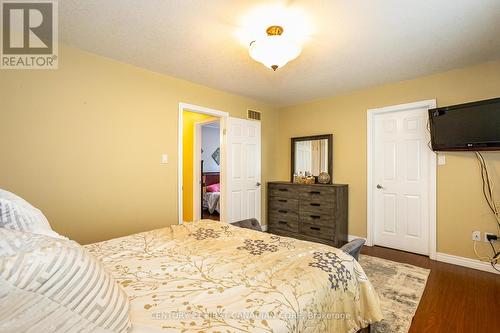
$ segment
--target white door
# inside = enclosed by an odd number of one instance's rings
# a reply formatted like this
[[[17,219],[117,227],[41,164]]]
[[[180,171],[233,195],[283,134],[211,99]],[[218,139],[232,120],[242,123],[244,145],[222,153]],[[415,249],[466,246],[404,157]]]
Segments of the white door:
[[[373,117],[373,153],[372,157],[373,175],[371,186],[373,202],[372,217],[374,224],[374,244],[421,254],[429,254],[430,203],[431,197],[431,170],[434,154],[428,146],[430,139],[429,133],[427,129],[428,107],[417,106],[412,108],[404,108],[390,112],[376,113]]]
[[[260,223],[261,217],[261,126],[260,122],[247,120],[236,118],[229,118],[227,124],[227,173],[227,189],[226,221],[230,223],[251,218],[256,218]]]

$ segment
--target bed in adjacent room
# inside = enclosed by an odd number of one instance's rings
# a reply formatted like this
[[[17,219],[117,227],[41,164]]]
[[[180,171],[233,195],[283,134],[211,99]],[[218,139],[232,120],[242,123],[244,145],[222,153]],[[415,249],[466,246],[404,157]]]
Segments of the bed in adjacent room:
[[[203,164],[202,162],[202,181],[201,185],[202,201],[202,213],[203,215],[203,210],[207,210],[211,214],[215,213],[220,214],[220,172],[203,172]]]
[[[237,227],[219,221],[203,220],[195,223],[188,223],[114,239],[84,246],[93,254],[100,259],[129,296],[131,312],[132,333],[177,332],[320,332],[355,332],[381,319],[378,297],[359,264],[350,256],[335,248],[319,244],[292,239]]]

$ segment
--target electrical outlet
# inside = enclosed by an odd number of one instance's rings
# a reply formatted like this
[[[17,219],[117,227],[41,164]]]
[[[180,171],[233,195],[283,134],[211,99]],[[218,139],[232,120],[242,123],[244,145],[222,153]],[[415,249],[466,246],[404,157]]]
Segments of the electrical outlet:
[[[485,232],[484,235],[484,242],[489,242],[488,238],[488,234],[489,235],[495,236],[497,234]]]
[[[472,234],[472,240],[475,241],[480,241],[481,239],[481,232],[479,231],[473,231]]]

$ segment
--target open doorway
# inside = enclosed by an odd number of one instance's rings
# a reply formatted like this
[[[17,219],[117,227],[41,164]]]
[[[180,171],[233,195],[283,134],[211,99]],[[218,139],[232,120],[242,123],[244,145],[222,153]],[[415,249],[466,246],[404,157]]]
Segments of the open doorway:
[[[195,204],[194,208],[199,210],[200,216],[195,211],[195,217],[200,217],[203,219],[220,220],[220,195],[221,191],[220,156],[221,130],[220,132],[220,119],[215,119],[202,122],[195,124],[195,163],[199,164],[199,169],[195,169],[194,180],[194,197],[200,200],[194,200]]]
[[[223,112],[198,106],[180,103],[179,108],[179,209],[179,223],[195,221],[205,218],[224,221],[224,195],[225,149],[223,131],[228,114]]]

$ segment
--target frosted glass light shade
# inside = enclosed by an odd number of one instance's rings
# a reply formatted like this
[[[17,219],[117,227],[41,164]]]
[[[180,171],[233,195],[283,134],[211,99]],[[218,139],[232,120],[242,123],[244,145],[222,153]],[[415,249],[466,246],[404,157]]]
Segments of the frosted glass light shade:
[[[301,48],[297,44],[281,35],[270,35],[254,41],[250,44],[249,51],[249,55],[255,60],[263,64],[267,67],[274,70],[282,67],[292,60],[298,57],[301,52]]]

